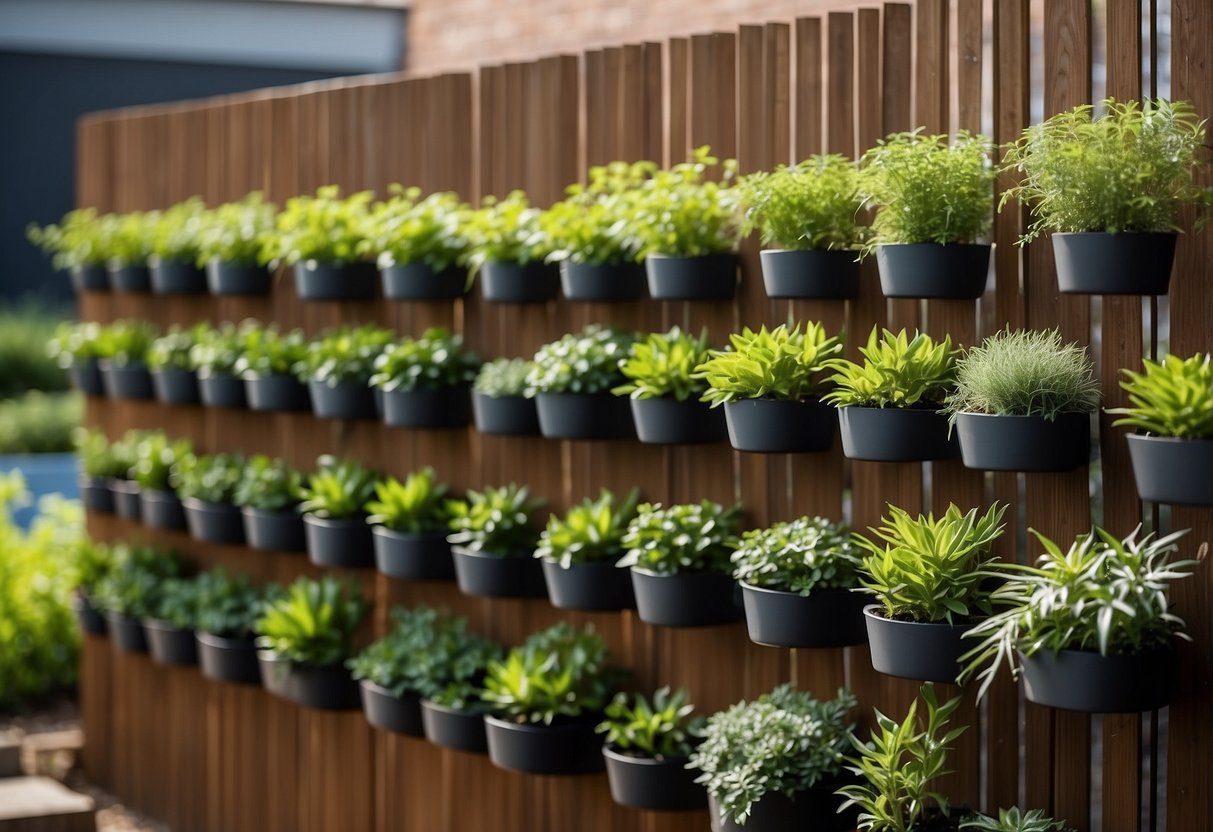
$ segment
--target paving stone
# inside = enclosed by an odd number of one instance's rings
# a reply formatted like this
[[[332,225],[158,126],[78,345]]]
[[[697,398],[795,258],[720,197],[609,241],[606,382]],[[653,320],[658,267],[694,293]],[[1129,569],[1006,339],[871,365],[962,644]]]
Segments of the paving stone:
[[[90,797],[71,791],[56,780],[44,777],[13,777],[0,780],[0,832],[93,832],[95,828],[94,802]]]

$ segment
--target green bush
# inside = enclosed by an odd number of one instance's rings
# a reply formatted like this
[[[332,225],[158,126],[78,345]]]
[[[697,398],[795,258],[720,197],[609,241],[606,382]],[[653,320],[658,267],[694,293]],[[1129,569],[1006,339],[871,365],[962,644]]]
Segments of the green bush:
[[[541,214],[540,225],[552,249],[549,260],[600,265],[624,263],[637,260],[639,241],[629,228],[628,220],[641,188],[658,167],[652,162],[617,162],[589,168],[587,185],[573,184],[566,189],[567,197]]]
[[[67,212],[59,223],[40,227],[32,224],[27,227],[27,236],[30,242],[42,249],[44,253],[52,255],[54,268],[63,270],[86,265],[104,265],[109,256],[106,223],[101,222],[95,210],[90,207]]]
[[[495,398],[506,396],[529,396],[526,380],[533,367],[533,362],[523,359],[498,358],[482,365],[473,382],[474,391]]]
[[[265,264],[273,257],[270,241],[275,225],[277,209],[274,204],[266,201],[260,192],[251,192],[240,201],[223,204],[207,213],[203,222],[198,241],[198,254],[200,266],[211,259],[217,259],[225,262],[245,264]]]
[[[421,188],[391,185],[392,197],[373,206],[368,221],[369,250],[377,255],[380,268],[424,262],[438,272],[463,263],[467,257],[470,244],[465,232],[471,209],[453,192],[433,193],[421,199]]]
[[[832,154],[811,157],[793,166],[780,165],[773,171],[756,172],[742,177],[739,183],[740,204],[744,212],[742,232],[747,235],[756,230],[760,231],[762,244],[768,248],[790,250],[852,250],[860,247],[866,231],[860,217],[862,198],[859,189],[859,176],[855,163],[842,155]]]
[[[82,421],[84,410],[84,398],[76,392],[46,394],[38,391],[31,391],[16,399],[0,400],[0,454],[67,453],[74,449],[73,434]]]
[[[70,324],[62,323],[62,316],[32,303],[0,309],[0,399],[12,397],[29,390],[52,392],[62,391],[68,389],[68,380],[63,370],[71,363],[59,364],[58,358],[59,336],[65,333]],[[78,348],[85,349],[82,343]]]
[[[738,164],[732,159],[721,161],[711,155],[710,148],[704,146],[693,151],[692,158],[667,170],[657,171],[641,185],[629,202],[626,232],[638,242],[638,260],[651,255],[696,256],[734,252],[738,248],[741,232],[738,220],[738,189],[733,186]]]
[[[577,333],[571,333],[541,347],[537,352],[527,378],[528,394],[551,393],[592,394],[605,392],[625,381],[619,366],[638,336],[596,324],[590,324]]]
[[[406,392],[418,390],[433,390],[471,384],[482,362],[476,353],[464,349],[462,336],[452,333],[444,327],[429,327],[420,338],[405,338],[385,348],[375,360],[375,372],[370,379],[370,384],[388,392]]]
[[[671,575],[688,572],[730,572],[730,555],[736,543],[739,507],[728,508],[707,499],[697,504],[673,505],[665,509],[659,504],[648,503],[640,505],[621,542],[627,551],[618,564],[621,568],[633,566],[660,575]]]
[[[667,332],[650,334],[632,344],[628,357],[621,362],[620,370],[628,380],[626,384],[615,387],[612,392],[641,400],[657,397],[668,397],[680,402],[699,398],[707,391],[707,383],[694,372],[710,355],[706,329],[697,339],[683,332],[677,325]]]
[[[730,336],[730,350],[711,350],[710,358],[699,366],[694,377],[706,380],[709,389],[700,397],[714,407],[739,400],[767,398],[790,401],[800,401],[819,397],[825,392],[829,360],[843,351],[841,336],[827,336],[822,323],[808,322],[802,332],[799,323],[794,327],[784,324],[769,331],[764,324],[757,333],[748,327]]]
[[[1160,363],[1144,359],[1144,373],[1123,369],[1121,386],[1129,395],[1130,407],[1110,409],[1108,413],[1124,417],[1113,422],[1114,426],[1130,426],[1142,432],[1156,436],[1195,439],[1213,439],[1213,366],[1208,355],[1198,353],[1186,360],[1168,353]]]
[[[368,223],[372,193],[364,190],[342,199],[339,187],[330,185],[318,189],[315,196],[303,195],[289,199],[276,219],[276,230],[266,238],[266,248],[262,256],[292,265],[298,262],[314,261],[322,263],[352,263],[366,260],[369,252]]]
[[[858,572],[861,562],[861,551],[846,526],[833,523],[821,517],[803,517],[794,521],[776,523],[768,528],[744,532],[731,558],[734,578],[750,585],[807,596],[820,589],[850,589],[859,586]]]
[[[471,248],[467,261],[474,275],[485,263],[491,262],[524,264],[543,261],[551,252],[551,245],[540,225],[541,209],[531,206],[524,192],[515,190],[500,200],[491,196],[485,197],[481,207],[470,213],[465,232]]]

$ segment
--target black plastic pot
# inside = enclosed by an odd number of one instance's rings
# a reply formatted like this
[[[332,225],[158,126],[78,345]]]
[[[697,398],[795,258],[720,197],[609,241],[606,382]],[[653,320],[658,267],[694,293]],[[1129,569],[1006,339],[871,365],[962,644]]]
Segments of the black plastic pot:
[[[429,390],[397,391],[382,391],[383,420],[388,426],[414,428],[455,428],[466,427],[471,420],[470,386],[463,385]]]
[[[670,397],[656,397],[645,399],[628,399],[637,436],[642,443],[657,444],[692,444],[722,441],[729,435],[723,411],[693,399],[680,402]]]
[[[891,298],[978,299],[984,292],[988,280],[991,246],[987,244],[955,244],[919,243],[915,244],[886,244],[876,246],[876,255],[883,294]]]
[[[108,360],[99,360],[98,365],[106,394],[111,398],[132,399],[154,399],[154,390],[151,373],[143,363],[118,367]]]
[[[817,400],[787,401],[771,399],[747,399],[724,404],[724,408],[730,443],[736,450],[759,453],[798,453],[827,451],[832,446],[837,423],[833,408]]]
[[[1168,294],[1178,234],[1173,233],[1104,233],[1100,232],[1068,233],[1053,232],[1052,239],[1059,289],[1063,293],[1130,295],[1163,295]]]
[[[497,435],[539,435],[538,413],[534,399],[522,396],[509,396],[493,397],[477,392],[472,393],[472,404],[475,426],[479,433]]]
[[[375,563],[371,530],[362,517],[351,519],[327,519],[304,513],[303,518],[306,535],[306,545],[309,561],[320,566],[351,568],[371,568]]]
[[[113,291],[131,293],[150,293],[151,285],[150,271],[146,265],[111,265],[107,266],[110,287]]]
[[[544,437],[550,439],[571,439],[578,440],[635,438],[635,433],[628,398],[616,396],[610,393],[585,394],[569,393],[539,393],[535,396],[540,430]]]
[[[863,612],[871,597],[844,589],[818,589],[808,596],[760,587],[741,582],[746,621],[750,639],[756,643],[771,646],[795,648],[829,648],[861,644],[867,641],[867,632]]]
[[[89,359],[80,363],[73,363],[67,370],[70,383],[72,387],[88,395],[99,396],[106,395],[106,389],[102,374],[97,359]]]
[[[462,296],[468,289],[468,276],[465,270],[455,266],[451,266],[440,272],[435,272],[430,264],[422,262],[391,266],[380,270],[383,295],[388,300],[447,300]]]
[[[689,257],[655,254],[647,256],[645,263],[649,293],[654,300],[727,300],[734,297],[737,283],[737,257],[733,253]]]
[[[213,503],[193,498],[186,498],[182,500],[190,536],[201,541],[223,544],[238,544],[245,542],[244,525],[241,509],[234,505]]]
[[[90,264],[72,267],[70,271],[70,278],[73,289],[78,293],[86,291],[95,292],[108,292],[110,288],[109,277],[105,266],[101,264]]]
[[[156,528],[171,530],[187,530],[187,525],[184,509],[181,501],[173,492],[160,490],[142,489],[140,493],[141,515],[142,522],[146,525]]]
[[[1188,439],[1139,435],[1128,435],[1127,440],[1138,493],[1142,500],[1168,504],[1210,506],[1213,502],[1213,439]]]
[[[309,388],[293,376],[284,374],[259,377],[246,377],[244,381],[246,398],[249,409],[256,411],[276,411],[297,412],[310,411],[312,408]]]
[[[201,404],[210,407],[236,409],[242,409],[247,407],[247,402],[244,379],[228,374],[209,374],[199,376],[198,381]]]
[[[143,623],[150,655],[154,662],[167,666],[187,666],[197,664],[197,643],[193,631],[178,628],[166,621],[154,619],[144,619]]]
[[[1052,422],[1036,416],[1001,416],[972,413],[959,413],[955,424],[963,463],[966,467],[980,470],[1041,472],[1066,471],[1088,465],[1090,453],[1090,421],[1087,413],[1062,413]]]
[[[182,405],[193,405],[200,403],[200,395],[197,375],[194,371],[176,368],[151,370],[152,381],[156,399],[165,404]]]
[[[416,737],[424,736],[421,717],[420,698],[415,695],[406,693],[400,697],[393,696],[388,690],[367,680],[361,680],[360,685],[362,708],[368,723],[375,728],[399,734]]]
[[[236,684],[261,685],[261,676],[254,639],[227,638],[199,631],[195,633],[197,643],[198,661],[203,676],[214,681]]]
[[[484,717],[481,713],[460,711],[438,705],[427,700],[421,700],[421,715],[425,737],[432,743],[443,748],[471,753],[486,754],[488,749]]]
[[[114,508],[117,515],[125,519],[136,522],[141,521],[142,505],[140,497],[140,489],[137,481],[112,478],[108,480],[108,486],[113,496]]]
[[[358,710],[361,704],[360,689],[343,663],[321,666],[295,664],[281,658],[271,651],[257,650],[257,656],[263,685],[268,692],[299,705],[319,710]]]
[[[126,653],[146,653],[149,648],[143,623],[140,619],[126,616],[112,611],[107,611],[102,614],[106,621],[107,629],[114,647]]]
[[[216,295],[259,295],[268,294],[271,290],[272,276],[267,267],[249,263],[238,263],[212,259],[206,266],[206,278],[209,291]]]
[[[873,668],[879,672],[888,675],[917,680],[954,684],[960,670],[959,657],[972,645],[962,641],[962,634],[969,629],[969,625],[952,625],[945,622],[921,623],[886,618],[878,605],[868,605],[864,610]]]
[[[604,302],[634,300],[643,297],[646,289],[646,274],[643,266],[635,261],[613,264],[600,264],[578,263],[566,260],[560,263],[560,278],[563,295],[570,301]]]
[[[490,760],[500,768],[532,774],[570,775],[600,772],[604,767],[600,738],[595,731],[596,720],[556,722],[551,725],[535,724],[521,724],[489,716],[484,717]]]
[[[792,298],[826,300],[842,300],[856,298],[859,293],[858,252],[846,250],[762,250],[760,254],[763,280],[767,295],[772,298]]]
[[[106,618],[93,606],[89,598],[78,591],[71,596],[71,604],[81,630],[85,633],[104,637],[108,631]]]
[[[343,382],[333,385],[318,381],[309,381],[308,386],[314,415],[318,418],[332,419],[365,420],[377,419],[379,415],[374,393],[368,385],[360,382]]]
[[[1174,697],[1178,681],[1178,659],[1175,650],[1168,648],[1139,654],[1103,656],[1094,651],[1071,650],[1053,651],[1042,649],[1032,656],[1019,655],[1023,671],[1025,695],[1029,701],[1054,708],[1091,713],[1132,713],[1158,709],[1167,705]]]
[[[115,510],[113,493],[110,488],[107,478],[99,477],[92,477],[82,474],[78,477],[80,500],[87,510],[105,513],[113,513]]]
[[[542,564],[548,595],[554,607],[567,610],[613,611],[636,608],[629,570],[617,567],[612,563],[591,563],[575,564],[566,569],[554,560],[542,559]]]
[[[302,552],[307,550],[307,541],[304,521],[301,515],[294,511],[270,512],[244,506],[241,510],[245,539],[250,547],[259,550],[274,550],[292,552]]]
[[[697,772],[686,769],[687,758],[671,758],[659,759],[627,755],[605,745],[602,749],[612,799],[618,804],[632,808],[653,811],[701,811],[707,807],[707,793],[703,785],[694,783]]]
[[[729,574],[710,572],[690,572],[671,575],[660,575],[633,566],[630,570],[639,619],[649,624],[671,627],[691,627],[721,625],[736,622],[742,618],[743,612],[737,601],[737,584]]]
[[[371,528],[376,568],[381,573],[390,577],[409,580],[454,580],[455,573],[451,555],[451,547],[443,533],[403,533],[377,525]]]
[[[533,262],[522,265],[514,263],[490,262],[484,264],[480,271],[481,290],[484,301],[507,303],[541,303],[554,299],[557,295],[560,281],[557,267],[543,262]]]
[[[505,556],[479,553],[454,545],[451,549],[458,588],[462,593],[473,596],[517,598],[546,598],[547,590],[541,563],[529,553]]]
[[[207,280],[205,272],[192,262],[172,260],[158,260],[150,269],[150,282],[153,293],[161,295],[202,294],[207,293]]]
[[[855,828],[858,822],[858,807],[853,807],[840,814],[837,809],[845,799],[833,793],[838,783],[831,783],[813,787],[797,793],[793,800],[780,792],[768,792],[754,805],[744,826],[723,819],[714,796],[709,795],[711,826],[712,832],[799,832],[804,829],[810,829],[814,832],[846,832]]]
[[[302,261],[295,264],[294,269],[296,292],[300,300],[372,300],[375,295],[375,288],[378,281],[378,271],[374,263],[365,262],[347,263],[320,263],[316,261]]]
[[[953,458],[959,455],[959,445],[955,436],[950,437],[947,417],[934,410],[912,408],[848,406],[838,408],[838,418],[844,456],[851,459],[881,462],[907,462]]]

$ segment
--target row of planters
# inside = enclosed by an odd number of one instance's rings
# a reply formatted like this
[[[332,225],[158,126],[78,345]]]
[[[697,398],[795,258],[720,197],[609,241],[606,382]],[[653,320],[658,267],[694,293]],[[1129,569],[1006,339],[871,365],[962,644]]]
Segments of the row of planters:
[[[555,297],[560,286],[570,300],[616,301],[648,294],[657,299],[729,299],[736,291],[738,246],[744,234],[761,233],[763,279],[769,296],[838,299],[857,296],[859,258],[875,252],[886,297],[978,298],[987,286],[995,177],[1003,172],[1019,183],[1002,196],[1030,207],[1033,220],[1021,243],[1051,232],[1061,291],[1100,294],[1167,294],[1181,208],[1208,205],[1213,192],[1196,184],[1203,167],[1204,124],[1185,102],[1104,103],[1100,118],[1088,104],[1029,127],[996,167],[989,138],[961,133],[954,138],[917,132],[890,135],[855,163],[839,156],[817,156],[795,165],[738,178],[735,160],[718,161],[703,147],[687,162],[662,171],[653,162],[617,163],[590,169],[586,184],[570,186],[566,199],[543,211],[531,205],[520,191],[473,209],[448,192],[422,197],[419,189],[394,186],[390,199],[373,204],[370,191],[342,198],[335,186],[289,200],[281,213],[257,194],[210,211],[195,197],[161,212],[98,216],[90,210],[72,211],[59,225],[31,229],[30,237],[70,271],[80,289],[177,293],[256,294],[270,291],[272,268],[293,266],[297,293],[303,299],[370,299],[378,281],[389,299],[430,300],[459,297],[479,272],[486,301],[541,302]],[[875,210],[871,226],[864,225],[864,209]]]

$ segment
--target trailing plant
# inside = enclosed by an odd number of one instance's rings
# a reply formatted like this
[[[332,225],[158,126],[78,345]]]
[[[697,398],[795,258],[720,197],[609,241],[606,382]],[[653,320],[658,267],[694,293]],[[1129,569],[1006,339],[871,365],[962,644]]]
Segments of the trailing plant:
[[[547,259],[599,265],[618,264],[637,259],[639,242],[628,221],[641,188],[657,169],[656,163],[645,161],[630,163],[615,161],[607,165],[590,167],[586,186],[576,182],[566,188],[566,198],[552,206],[540,215],[540,226],[553,250]]]
[[[94,349],[98,358],[109,360],[114,366],[121,367],[145,364],[149,350],[157,334],[155,327],[148,322],[140,321],[119,320],[102,328]]]
[[[178,629],[190,630],[194,629],[198,612],[198,599],[197,586],[192,579],[176,577],[164,580],[159,586],[149,610],[148,618],[165,622]]]
[[[711,350],[709,359],[699,365],[695,377],[707,380],[708,389],[700,398],[714,406],[749,399],[765,398],[790,401],[818,398],[825,391],[830,359],[843,351],[841,336],[827,336],[823,324],[808,321],[802,333],[801,325],[781,325],[769,331],[764,324],[757,333],[746,326],[740,334],[730,335],[730,350]]]
[[[703,736],[705,719],[697,714],[685,688],[672,693],[667,685],[657,690],[650,701],[642,693],[618,693],[605,710],[605,719],[596,729],[604,735],[606,744],[614,750],[634,756],[662,760],[688,758]]]
[[[296,511],[303,500],[303,476],[281,459],[256,454],[246,461],[240,480],[233,493],[233,501],[236,505],[266,512]]]
[[[176,483],[177,464],[192,453],[193,449],[192,443],[187,439],[170,439],[162,432],[154,431],[142,434],[137,441],[135,447],[135,458],[132,470],[133,477],[143,490],[165,491],[170,490]]]
[[[108,258],[107,224],[100,221],[96,211],[91,208],[74,209],[65,214],[58,224],[49,224],[45,226],[29,225],[26,230],[28,240],[40,248],[45,254],[52,255],[52,263],[55,269],[64,270],[82,266],[103,265]]]
[[[47,352],[57,363],[63,369],[82,365],[87,362],[102,357],[102,337],[103,331],[101,325],[95,322],[63,322],[56,328],[55,333],[47,344]]]
[[[1063,821],[1046,816],[1042,810],[1035,809],[1025,812],[1017,807],[1009,809],[1000,809],[997,818],[980,815],[973,815],[960,821],[960,830],[974,830],[978,832],[1077,832]]]
[[[914,338],[908,338],[904,328],[895,335],[886,329],[877,339],[877,328],[873,327],[866,346],[860,349],[863,360],[862,365],[843,358],[833,359],[829,365],[835,372],[830,381],[836,386],[822,399],[839,407],[850,406],[908,408],[916,407],[936,409],[940,407],[955,384],[957,360],[962,350],[953,346],[949,335],[940,343],[924,333],[915,332]]]
[[[734,252],[738,247],[741,234],[738,218],[738,189],[734,186],[738,163],[732,159],[721,160],[711,155],[710,147],[704,146],[693,150],[690,160],[665,170],[657,170],[643,183],[629,202],[626,230],[638,243],[637,260],[653,255],[696,256]]]
[[[607,489],[602,489],[597,499],[587,499],[569,509],[563,518],[552,514],[545,529],[541,532],[534,556],[552,561],[567,569],[573,565],[587,563],[616,563],[624,552],[623,541],[628,525],[636,517],[639,492],[634,487],[620,500]]]
[[[541,347],[537,352],[526,380],[527,394],[550,393],[596,394],[608,391],[625,380],[619,367],[637,337],[635,333],[624,332],[596,324],[590,324],[577,333],[571,333]]]
[[[867,230],[859,218],[863,200],[859,187],[859,173],[854,161],[838,154],[812,156],[795,165],[780,165],[773,171],[761,171],[748,174],[739,180],[740,205],[743,211],[742,233],[748,235],[759,230],[763,247],[790,250],[851,250],[859,248]]]
[[[154,340],[148,350],[146,360],[149,369],[156,370],[195,370],[193,362],[193,349],[211,327],[205,323],[200,323],[188,328],[184,328],[177,325],[172,326],[169,331]]]
[[[516,190],[500,200],[492,196],[485,197],[480,208],[471,212],[467,219],[464,232],[471,247],[467,260],[473,275],[486,263],[497,262],[523,265],[534,262],[541,262],[551,254],[552,246],[541,228],[540,219],[542,211],[530,204],[524,192]]]
[[[637,516],[630,521],[622,542],[627,554],[617,563],[621,567],[636,567],[660,575],[672,575],[687,572],[729,572],[731,552],[735,546],[740,507],[727,508],[708,499],[696,504],[673,505],[664,509],[660,503],[646,503],[639,506]]]
[[[182,261],[194,264],[201,260],[200,242],[202,233],[208,219],[208,211],[199,197],[191,197],[158,213],[149,225],[150,253],[163,261]]]
[[[1113,426],[1127,426],[1154,436],[1190,439],[1213,439],[1213,369],[1209,355],[1198,353],[1185,360],[1169,353],[1159,362],[1143,359],[1144,373],[1139,373],[1126,369],[1120,370],[1124,378],[1119,385],[1129,394],[1130,407],[1110,409],[1108,413],[1124,417],[1114,421]]]
[[[302,195],[287,200],[284,209],[277,215],[275,231],[267,237],[263,257],[270,260],[280,260],[289,265],[301,262],[344,264],[365,261],[369,252],[368,225],[372,195],[370,191],[357,192],[343,198],[337,185],[320,187],[314,196]]]
[[[262,378],[279,375],[299,375],[305,373],[309,350],[307,338],[301,329],[294,329],[282,334],[273,326],[254,326],[245,329],[242,341],[241,352],[236,361],[235,368],[238,374],[247,378]]]
[[[451,332],[443,327],[430,327],[418,338],[404,338],[383,350],[374,362],[375,372],[370,378],[370,384],[387,392],[407,392],[417,390],[432,390],[470,384],[475,377],[482,362],[476,353],[464,349],[462,336]]]
[[[264,265],[274,258],[272,237],[276,222],[277,208],[274,203],[266,201],[262,193],[253,191],[239,201],[222,204],[206,213],[198,238],[198,260],[200,266],[213,259],[228,263],[250,265]]]
[[[393,531],[412,534],[424,534],[443,533],[448,530],[453,512],[453,500],[448,497],[449,485],[437,482],[434,470],[428,466],[408,475],[403,483],[394,477],[389,477],[375,484],[375,498],[366,503],[366,509],[369,514],[368,523],[381,525]]]
[[[301,491],[302,501],[299,507],[301,512],[327,519],[351,519],[364,516],[366,503],[374,496],[377,475],[354,461],[338,459],[328,454],[318,458],[318,470],[309,476]]]
[[[391,197],[374,205],[369,216],[368,233],[370,251],[376,254],[380,268],[424,262],[437,272],[463,263],[467,256],[470,244],[464,232],[472,210],[453,192],[440,192],[421,197],[422,189],[395,184],[390,187]]]
[[[213,504],[234,504],[236,492],[244,476],[245,460],[240,454],[221,453],[212,455],[188,455],[178,461],[175,479],[177,495],[183,499],[190,498]]]
[[[734,577],[750,585],[808,596],[817,590],[832,589],[852,589],[859,585],[858,573],[862,562],[862,551],[845,525],[833,523],[821,517],[802,517],[794,521],[774,523],[770,528],[745,531],[731,557]]]
[[[278,658],[292,663],[314,666],[331,666],[348,658],[353,650],[353,639],[367,609],[361,594],[355,585],[325,576],[316,581],[302,576],[289,586],[284,594],[267,602],[263,614],[256,620],[257,645],[260,649],[272,651]]]
[[[253,636],[256,622],[263,613],[264,600],[263,593],[253,586],[246,575],[231,575],[221,567],[200,574],[194,579],[197,601],[196,630],[224,638],[249,638]]]
[[[113,558],[112,567],[95,585],[90,601],[98,609],[133,618],[149,618],[156,608],[158,597],[164,582],[181,574],[181,563],[175,554],[158,551],[149,547],[132,547],[126,544],[114,544],[110,550]]]
[[[238,325],[226,321],[216,326],[199,326],[194,336],[195,341],[189,352],[189,363],[198,373],[201,378],[216,376],[235,376],[239,374],[238,367],[247,342],[252,338],[259,325],[253,321],[244,321]]]
[[[499,358],[482,364],[473,382],[473,389],[478,393],[495,398],[507,396],[529,396],[526,379],[533,367],[533,362],[518,358]]]
[[[327,331],[309,345],[306,359],[298,370],[299,379],[305,382],[314,381],[333,386],[343,383],[368,384],[375,371],[376,362],[392,343],[396,334],[391,330],[371,324],[366,324],[355,328],[341,327]]]
[[[620,370],[628,382],[614,388],[612,392],[640,400],[656,397],[668,397],[680,402],[697,399],[707,391],[707,383],[694,372],[710,356],[706,329],[695,339],[676,325],[667,332],[648,334],[631,345],[628,356],[620,363]]]
[[[486,488],[482,491],[468,490],[465,501],[450,504],[452,514],[450,525],[452,532],[447,538],[450,543],[478,553],[501,556],[529,555],[536,547],[540,533],[532,516],[543,504],[544,500],[530,499],[528,488],[511,483],[507,486]]]

